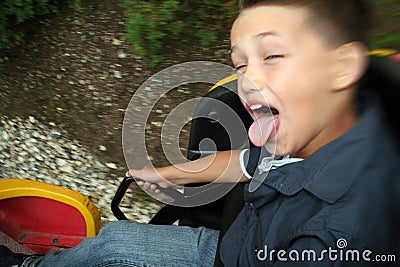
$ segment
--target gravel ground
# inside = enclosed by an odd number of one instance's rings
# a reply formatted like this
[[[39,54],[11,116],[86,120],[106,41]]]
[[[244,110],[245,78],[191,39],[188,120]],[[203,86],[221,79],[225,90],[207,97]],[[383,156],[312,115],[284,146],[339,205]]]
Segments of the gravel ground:
[[[111,201],[121,180],[108,177],[109,169],[115,168],[114,163],[103,163],[84,146],[79,141],[68,139],[54,123],[44,124],[31,116],[26,120],[19,118],[10,119],[5,117],[0,117],[0,179],[11,178],[18,178],[31,179],[68,188],[78,192],[90,198],[101,211],[103,225],[115,220],[110,209]],[[160,208],[160,204],[145,200],[134,195],[141,189],[130,190],[120,206],[130,220],[146,223]]]

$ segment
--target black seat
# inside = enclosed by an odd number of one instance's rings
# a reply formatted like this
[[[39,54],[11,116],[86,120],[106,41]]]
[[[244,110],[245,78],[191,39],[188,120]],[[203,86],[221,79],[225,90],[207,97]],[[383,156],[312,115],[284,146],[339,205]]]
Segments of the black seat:
[[[208,92],[199,102],[193,117],[190,133],[187,159],[194,160],[207,155],[215,153],[218,151],[241,149],[248,147],[249,143],[247,136],[247,130],[252,123],[252,119],[241,103],[236,91],[236,79],[225,84],[219,86]],[[172,205],[166,205],[153,217],[149,223],[154,224],[172,224],[179,219],[179,225],[183,225],[197,227],[203,226],[214,229],[220,229],[222,216],[227,199],[232,198],[232,193],[229,193],[218,200],[205,205],[194,207],[179,207]],[[234,188],[233,192],[240,191],[239,198],[239,204],[240,202],[242,191]],[[226,128],[227,124],[235,126],[229,129],[229,134]],[[231,120],[240,120],[233,123]],[[199,186],[199,184],[186,186]],[[119,218],[123,219],[122,214]],[[118,209],[115,206],[114,210]]]
[[[187,158],[190,160],[195,160],[199,158],[219,151],[243,149],[253,145],[249,141],[247,135],[247,131],[253,121],[241,102],[239,97],[236,92],[236,79],[229,82],[218,86],[209,91],[200,101],[197,106],[192,122],[190,133]],[[155,224],[169,225],[174,223],[179,220],[179,225],[184,225],[194,227],[204,226],[212,229],[216,229],[220,230],[220,240],[243,206],[243,183],[238,183],[226,195],[215,201],[205,205],[194,207],[179,207],[172,204],[164,206],[148,223]],[[112,210],[117,219],[122,220],[127,219],[118,206],[130,184],[136,180],[132,177],[127,177],[121,184],[112,202]],[[162,190],[167,194],[176,196],[176,190],[168,188]],[[216,266],[222,266],[217,255],[216,260]],[[199,186],[199,184],[186,186]],[[229,124],[229,130],[226,129]]]
[[[198,105],[195,114],[195,118],[192,122],[189,141],[187,159],[194,160],[207,155],[215,153],[219,151],[243,149],[249,146],[249,142],[247,138],[247,130],[252,123],[252,119],[241,103],[236,91],[236,80],[229,83],[218,87],[206,94]],[[222,215],[225,203],[229,196],[229,194],[212,203],[194,208],[180,219],[180,225],[186,225],[195,227],[204,226],[215,229],[220,229]],[[226,111],[215,104],[215,99],[230,107],[240,119],[241,126],[246,130],[245,136],[241,136],[232,137],[232,133],[228,133],[225,128],[225,124],[230,123],[233,118],[227,118]],[[211,140],[213,141],[201,145],[203,140]],[[237,134],[240,129],[233,129]]]
[[[227,109],[225,105],[237,115],[240,122],[235,122],[238,126],[238,131],[234,128],[229,130],[234,134],[240,132],[239,128],[248,129],[251,124],[252,119],[247,112],[241,103],[236,91],[236,81],[235,80],[219,86],[208,92],[199,102],[193,117],[190,133],[187,158],[190,160],[195,160],[201,157],[220,151],[240,149],[248,147],[249,142],[246,136],[241,136],[231,137],[232,133],[227,132],[225,125],[229,123],[232,124],[232,116],[227,117]],[[172,205],[167,205],[158,212],[149,223],[156,224],[167,224],[172,223],[179,219],[181,225],[186,225],[195,227],[204,226],[214,229],[220,229],[221,215],[225,200],[224,197],[216,201],[206,205],[191,208],[176,207]],[[187,186],[198,186],[198,184]]]
[[[218,86],[209,91],[200,101],[197,106],[192,122],[190,133],[187,159],[194,160],[219,151],[243,149],[252,146],[247,137],[247,131],[253,120],[242,104],[239,97],[236,92],[236,79]],[[158,224],[167,225],[172,224],[179,220],[179,225],[184,225],[194,227],[204,226],[213,229],[218,229],[221,233],[220,238],[224,234],[243,206],[243,184],[239,183],[233,187],[231,191],[221,198],[215,201],[205,205],[194,207],[180,207],[172,205],[166,205],[150,220],[149,224]],[[120,220],[127,219],[118,206],[130,184],[136,179],[132,178],[125,178],[118,190],[113,200],[112,206],[112,210],[115,216]],[[164,192],[168,194],[176,194],[175,190],[167,188]],[[217,256],[216,267],[220,263]],[[198,186],[199,184],[186,186]]]

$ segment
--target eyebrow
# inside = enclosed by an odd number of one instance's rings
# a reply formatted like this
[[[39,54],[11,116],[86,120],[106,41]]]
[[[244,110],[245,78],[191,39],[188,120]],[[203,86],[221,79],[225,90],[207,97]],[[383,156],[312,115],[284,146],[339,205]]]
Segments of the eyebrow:
[[[279,34],[273,31],[264,31],[266,32],[262,32],[252,37],[256,39],[261,39],[266,37],[269,36],[277,37],[282,38]],[[238,49],[235,45],[231,47],[230,52],[231,53],[235,52]]]
[[[272,36],[281,38],[281,36],[277,33],[273,31],[264,31],[266,32],[262,32],[254,36],[256,38],[263,38],[268,36]]]

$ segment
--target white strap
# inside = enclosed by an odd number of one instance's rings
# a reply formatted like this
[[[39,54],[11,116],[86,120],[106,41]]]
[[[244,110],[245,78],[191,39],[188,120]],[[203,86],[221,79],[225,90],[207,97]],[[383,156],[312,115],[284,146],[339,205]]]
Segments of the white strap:
[[[263,158],[261,163],[257,168],[260,174],[272,170],[276,169],[287,164],[298,162],[304,160],[300,158],[288,158],[278,159],[280,160],[273,159],[273,156],[269,157],[267,157]]]

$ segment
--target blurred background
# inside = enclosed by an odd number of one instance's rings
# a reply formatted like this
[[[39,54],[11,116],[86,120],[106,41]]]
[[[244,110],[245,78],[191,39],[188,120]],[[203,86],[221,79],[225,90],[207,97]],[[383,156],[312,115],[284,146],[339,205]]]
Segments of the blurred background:
[[[124,112],[135,90],[151,75],[171,65],[191,60],[207,60],[229,64],[229,29],[237,11],[237,1],[209,0],[204,1],[184,0],[147,1],[141,0],[1,0],[0,8],[0,179],[12,177],[33,179],[67,187],[89,196],[102,211],[104,224],[113,219],[109,209],[110,202],[118,184],[124,175],[126,168],[121,146],[121,131]],[[198,84],[177,88],[163,98],[153,109],[146,127],[149,156],[157,167],[168,164],[160,147],[160,132],[164,119],[173,108],[187,99],[204,95],[211,85]],[[370,44],[371,49],[386,48],[400,50],[400,0],[371,1],[374,12]],[[161,206],[140,190],[132,188],[122,207],[131,215],[131,219],[145,222]],[[180,136],[181,151],[185,153],[190,125],[186,126]]]

